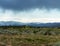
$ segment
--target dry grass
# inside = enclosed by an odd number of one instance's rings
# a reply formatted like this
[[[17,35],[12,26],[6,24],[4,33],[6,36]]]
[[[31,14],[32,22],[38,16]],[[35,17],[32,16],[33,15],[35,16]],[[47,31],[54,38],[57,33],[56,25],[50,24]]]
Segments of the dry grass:
[[[8,46],[45,46],[49,45],[53,46],[54,43],[60,41],[60,36],[45,36],[41,35],[43,36],[37,36],[39,37],[32,35],[33,36],[27,35],[10,35],[6,34],[6,35],[1,34],[0,37],[0,46],[5,46],[3,45]]]
[[[1,27],[0,28],[0,32],[1,30],[0,35],[0,46],[55,46],[56,43],[60,42],[60,34],[58,34],[60,32],[60,28],[34,28],[24,27],[26,28],[22,27],[24,28],[18,27],[6,27],[8,28],[4,27],[5,28]],[[48,32],[52,31],[56,33],[56,32],[58,33],[55,35],[50,34],[52,35],[45,34],[47,35],[44,35],[44,31],[45,32],[49,31]],[[6,32],[5,33],[5,31],[6,31]],[[3,32],[3,33],[2,34],[2,32]],[[12,34],[12,32],[13,32],[13,33]],[[17,32],[17,33],[16,34],[16,32]],[[57,46],[57,45],[56,44],[56,46]]]

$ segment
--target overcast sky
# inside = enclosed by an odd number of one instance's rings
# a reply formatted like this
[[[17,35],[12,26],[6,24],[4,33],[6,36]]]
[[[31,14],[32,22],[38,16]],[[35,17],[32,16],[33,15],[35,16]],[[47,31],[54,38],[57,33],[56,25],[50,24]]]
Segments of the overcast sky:
[[[26,22],[60,22],[60,0],[0,0],[0,21],[13,21]]]

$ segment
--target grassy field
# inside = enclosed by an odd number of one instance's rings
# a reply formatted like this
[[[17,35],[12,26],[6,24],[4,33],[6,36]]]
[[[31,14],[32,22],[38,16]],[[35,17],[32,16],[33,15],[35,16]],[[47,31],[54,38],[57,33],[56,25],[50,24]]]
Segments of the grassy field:
[[[8,26],[10,27],[6,26],[4,27],[0,27],[0,46],[60,46],[60,28],[54,27],[56,28],[45,28],[37,27],[39,28],[35,27],[24,26],[22,27],[16,26],[12,27],[14,26]]]

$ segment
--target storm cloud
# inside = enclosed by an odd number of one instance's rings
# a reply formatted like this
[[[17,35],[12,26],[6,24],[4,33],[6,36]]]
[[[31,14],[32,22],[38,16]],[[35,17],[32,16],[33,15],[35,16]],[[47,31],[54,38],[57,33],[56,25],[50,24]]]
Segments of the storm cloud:
[[[18,10],[24,10],[34,8],[42,8],[51,9],[52,8],[53,9],[58,8],[56,9],[60,9],[60,0],[0,0],[0,7],[4,8],[5,9]]]
[[[0,0],[0,21],[13,21],[26,22],[60,22],[60,0]]]

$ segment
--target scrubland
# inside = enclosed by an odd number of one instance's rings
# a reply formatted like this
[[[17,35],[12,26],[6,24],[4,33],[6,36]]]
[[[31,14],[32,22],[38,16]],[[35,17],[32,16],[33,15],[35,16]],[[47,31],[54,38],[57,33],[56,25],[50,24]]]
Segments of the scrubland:
[[[0,29],[0,46],[60,46],[60,28],[56,27],[55,28],[41,27],[36,27],[22,26],[23,27],[17,26],[1,26]]]

